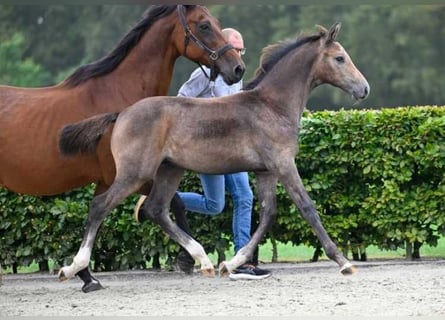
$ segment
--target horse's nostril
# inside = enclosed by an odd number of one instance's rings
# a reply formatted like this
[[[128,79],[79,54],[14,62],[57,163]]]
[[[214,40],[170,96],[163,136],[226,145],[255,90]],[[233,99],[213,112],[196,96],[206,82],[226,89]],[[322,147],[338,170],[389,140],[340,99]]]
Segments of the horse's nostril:
[[[240,78],[242,78],[242,75],[243,77],[245,71],[245,67],[244,67],[241,65],[237,65],[234,70],[235,75]]]
[[[367,96],[369,92],[369,90],[367,86],[366,86],[364,90],[364,95]]]

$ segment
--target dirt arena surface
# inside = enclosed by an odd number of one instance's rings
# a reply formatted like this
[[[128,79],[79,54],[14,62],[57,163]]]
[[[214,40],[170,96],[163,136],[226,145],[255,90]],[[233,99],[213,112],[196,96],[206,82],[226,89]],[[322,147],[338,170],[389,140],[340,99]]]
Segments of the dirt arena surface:
[[[357,262],[358,273],[352,276],[342,277],[336,264],[330,261],[323,261],[315,263],[269,263],[260,265],[274,272],[271,278],[258,281],[233,281],[226,277],[204,278],[197,272],[192,275],[186,275],[180,272],[158,271],[140,271],[99,273],[95,274],[106,289],[86,294],[81,291],[82,282],[77,278],[64,282],[59,282],[56,275],[36,274],[3,275],[3,283],[0,289],[0,316],[177,316],[310,316],[350,316],[369,317],[420,316],[445,318],[445,260],[427,260],[416,262],[400,260],[383,261]]]

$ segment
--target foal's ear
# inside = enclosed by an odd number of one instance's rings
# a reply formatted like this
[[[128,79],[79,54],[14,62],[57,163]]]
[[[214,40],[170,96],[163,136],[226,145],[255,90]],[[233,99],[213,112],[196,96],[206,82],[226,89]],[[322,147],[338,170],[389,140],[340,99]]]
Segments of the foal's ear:
[[[316,27],[318,30],[320,34],[321,37],[322,35],[322,37],[326,35],[328,32],[328,30],[324,27],[320,25],[317,24]]]
[[[336,22],[329,30],[328,33],[328,37],[327,41],[329,42],[331,41],[335,41],[339,31],[341,27],[341,23],[340,22]]]

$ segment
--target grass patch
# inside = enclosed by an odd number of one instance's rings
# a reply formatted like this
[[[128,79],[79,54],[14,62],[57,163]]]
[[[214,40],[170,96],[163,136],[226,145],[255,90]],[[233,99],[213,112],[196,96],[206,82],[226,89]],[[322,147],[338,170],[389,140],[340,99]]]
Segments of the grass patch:
[[[302,261],[308,261],[312,258],[315,248],[302,245],[296,246],[289,244],[277,243],[278,258],[278,262],[293,261],[297,262]],[[374,245],[366,247],[366,253],[369,260],[376,259],[404,259],[406,255],[405,249],[389,250],[383,250]],[[420,249],[420,254],[421,258],[445,258],[445,237],[441,237],[438,242],[438,246],[434,247],[427,245],[422,245]],[[271,262],[272,258],[272,245],[269,241],[260,247],[259,259],[264,262]],[[324,253],[320,259],[328,259]],[[351,257],[350,251],[348,254],[349,258]]]

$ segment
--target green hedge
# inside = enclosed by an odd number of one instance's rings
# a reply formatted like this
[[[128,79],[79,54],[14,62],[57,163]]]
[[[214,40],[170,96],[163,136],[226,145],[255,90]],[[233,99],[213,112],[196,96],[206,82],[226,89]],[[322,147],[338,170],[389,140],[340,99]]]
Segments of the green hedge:
[[[326,228],[334,240],[341,246],[353,243],[375,244],[380,247],[393,249],[407,244],[424,243],[435,246],[439,237],[445,234],[445,174],[445,107],[408,107],[391,109],[305,113],[300,132],[300,151],[296,161],[306,187],[317,206]],[[82,237],[88,204],[92,197],[94,184],[56,197],[33,197],[0,190],[0,263],[4,266],[16,264],[25,266],[34,261],[54,260],[58,266],[69,262],[77,251]],[[131,196],[107,217],[100,231],[93,254],[95,270],[112,270],[145,267],[150,258],[164,258],[168,260],[176,255],[178,248],[158,227],[149,222],[139,225],[133,220],[132,211],[138,196]],[[267,236],[280,241],[317,246],[319,242],[279,184],[277,191],[278,211],[277,222]],[[231,205],[229,197],[225,211],[216,218],[187,213],[192,229],[207,251],[222,253],[230,247],[231,237]],[[181,190],[202,191],[195,173],[187,173],[181,184]],[[251,175],[252,184],[255,190],[255,177]]]
[[[363,242],[385,248],[401,247],[408,243],[421,242],[435,246],[440,235],[445,233],[445,181],[444,177],[445,159],[445,107],[406,107],[405,108],[359,111],[319,112],[307,114],[303,121],[300,137],[300,151],[297,157],[297,164],[307,189],[316,203],[328,231],[339,245],[346,245],[350,242]],[[279,211],[278,222],[273,232],[277,240],[310,244],[316,246],[317,242],[298,215],[288,215],[296,210],[283,195],[279,201]],[[279,196],[284,192],[280,189]]]

